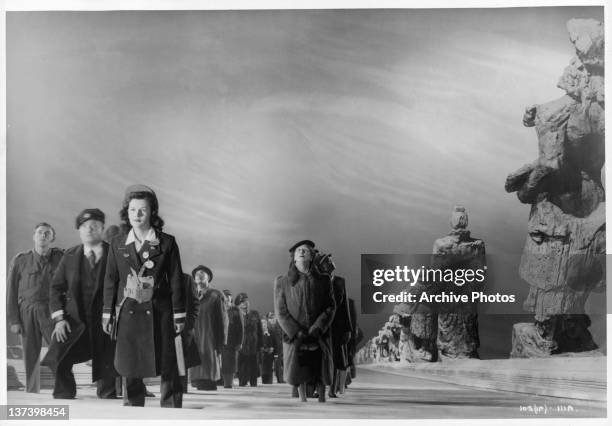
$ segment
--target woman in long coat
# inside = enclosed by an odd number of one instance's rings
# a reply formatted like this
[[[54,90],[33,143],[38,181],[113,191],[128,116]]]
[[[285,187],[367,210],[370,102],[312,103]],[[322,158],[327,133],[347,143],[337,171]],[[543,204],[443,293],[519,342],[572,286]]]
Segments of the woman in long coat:
[[[237,306],[233,304],[230,290],[224,290],[224,294],[226,298],[226,303],[228,319],[228,326],[227,341],[222,351],[222,357],[221,372],[223,379],[224,388],[232,388],[234,376],[238,369],[238,352],[241,348],[243,343],[244,329],[244,321],[243,316]]]
[[[312,266],[314,255],[314,243],[308,239],[297,243],[290,249],[291,261],[288,274],[277,277],[274,283],[274,304],[276,317],[286,336],[283,343],[285,379],[290,385],[297,386],[301,400],[306,402],[306,383],[317,382],[319,401],[325,402],[325,386],[332,384],[333,365],[330,326],[333,320],[336,308],[331,281],[328,275],[319,274]]]
[[[159,208],[157,198],[153,190],[143,185],[134,185],[127,188],[120,216],[128,231],[126,235],[119,235],[111,240],[104,286],[102,324],[104,331],[112,335],[116,340],[115,367],[118,373],[126,378],[124,405],[145,406],[145,388],[142,378],[161,375],[160,401],[161,407],[182,407],[182,385],[178,370],[174,337],[183,331],[185,323],[185,295],[179,250],[174,237],[161,231],[165,222],[158,215]]]
[[[201,363],[190,369],[191,384],[199,390],[217,390],[217,382],[221,377],[221,352],[226,341],[228,322],[224,296],[220,291],[210,287],[210,282],[212,278],[212,271],[201,264],[192,271],[196,286],[196,295],[199,304],[197,318],[194,329]]]

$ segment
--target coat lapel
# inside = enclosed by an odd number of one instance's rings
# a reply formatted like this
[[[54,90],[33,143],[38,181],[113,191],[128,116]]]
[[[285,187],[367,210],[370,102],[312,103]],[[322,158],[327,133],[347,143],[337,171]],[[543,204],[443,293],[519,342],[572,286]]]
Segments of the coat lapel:
[[[74,253],[70,257],[70,263],[66,269],[72,273],[69,279],[70,286],[70,290],[77,294],[80,288],[81,282],[81,265],[84,254],[83,251],[83,245],[80,245]]]
[[[158,235],[156,240],[152,242],[146,240],[143,245],[142,249],[142,253],[148,252],[148,260],[152,260],[156,258],[162,254],[163,250],[162,246],[162,241]]]
[[[136,251],[135,246],[133,243],[126,245],[125,243],[127,236],[123,240],[121,244],[117,248],[119,256],[125,260],[127,264],[135,270],[139,271],[141,264],[139,257]]]
[[[105,274],[108,255],[109,247],[108,243],[104,242],[102,244],[103,250],[102,255],[99,261],[99,268],[97,276],[94,285],[95,286],[94,291],[94,295],[97,295],[101,290],[103,286]],[[96,300],[96,296],[92,298],[92,304]]]

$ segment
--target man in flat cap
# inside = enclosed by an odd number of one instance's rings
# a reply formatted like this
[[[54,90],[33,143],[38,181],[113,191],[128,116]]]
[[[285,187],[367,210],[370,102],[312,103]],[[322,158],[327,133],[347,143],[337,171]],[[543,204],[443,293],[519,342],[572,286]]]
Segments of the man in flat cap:
[[[82,243],[65,251],[51,284],[50,295],[51,318],[55,323],[52,342],[44,362],[52,367],[56,374],[53,395],[55,399],[73,399],[76,395],[76,384],[72,370],[73,364],[92,360],[92,382],[96,382],[98,398],[114,399],[116,396],[115,379],[118,375],[113,366],[115,345],[101,328],[103,286],[109,245],[103,241],[105,216],[101,209],[84,209],[76,218],[76,226]]]
[[[223,348],[227,340],[228,319],[224,296],[221,292],[211,287],[213,273],[209,268],[203,265],[199,265],[192,272],[192,276],[195,282],[198,305],[198,313],[194,328],[201,364],[190,369],[191,384],[199,390],[217,390],[217,381],[221,378],[221,356]]]
[[[11,261],[7,281],[7,319],[11,332],[22,336],[22,340],[26,377],[26,392],[38,393],[40,389],[40,368],[39,361],[43,338],[50,344],[53,324],[50,318],[49,305],[49,284],[63,254],[63,250],[49,246],[55,239],[55,231],[49,223],[41,222],[35,226],[33,235],[34,249],[20,253]]]

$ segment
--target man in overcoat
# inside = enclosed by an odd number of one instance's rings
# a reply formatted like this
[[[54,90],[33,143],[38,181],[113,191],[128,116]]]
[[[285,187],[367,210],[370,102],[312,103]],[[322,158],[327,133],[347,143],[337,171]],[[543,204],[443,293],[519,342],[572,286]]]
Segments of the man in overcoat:
[[[286,382],[297,387],[300,398],[305,403],[307,399],[306,384],[316,382],[320,402],[325,402],[325,386],[332,384],[333,366],[331,336],[330,326],[333,320],[336,308],[330,276],[321,273],[312,268],[315,244],[308,239],[295,244],[289,249],[291,260],[288,274],[276,277],[274,284],[274,304],[276,317],[286,336],[283,344]]]
[[[124,235],[119,235],[111,240],[104,287],[102,328],[116,338],[115,369],[125,378],[124,405],[135,406],[145,406],[145,389],[143,378],[161,375],[160,406],[178,408],[182,406],[183,385],[179,375],[176,353],[175,337],[184,330],[186,316],[184,283],[178,244],[173,236],[162,232],[164,222],[159,215],[159,206],[156,195],[151,188],[143,185],[133,185],[127,189],[120,215],[124,225],[129,231]]]
[[[226,306],[228,317],[228,327],[227,340],[222,352],[222,361],[221,370],[224,388],[233,388],[233,380],[238,368],[238,352],[242,347],[244,335],[244,320],[242,314],[236,305],[234,305],[231,292],[227,289],[223,291],[225,298]]]
[[[262,384],[273,384],[274,360],[275,352],[274,337],[271,332],[270,328],[270,324],[268,320],[268,315],[261,319],[263,335],[263,347],[261,361],[261,369]]]
[[[55,373],[55,382],[52,396],[57,399],[73,399],[76,395],[76,384],[72,370],[74,364],[92,360],[92,382],[96,382],[98,398],[116,399],[115,379],[117,374],[113,366],[115,344],[101,329],[102,294],[108,251],[108,245],[103,239],[105,216],[100,209],[85,209],[76,217],[76,226],[82,243],[66,250],[54,275],[50,289],[50,303],[51,317],[55,323],[53,338],[43,364],[51,366]]]
[[[283,332],[273,312],[268,313],[268,325],[270,333],[273,339],[274,355],[274,372],[278,383],[285,383],[283,371]]]
[[[50,317],[49,304],[49,290],[52,277],[63,255],[63,250],[51,246],[55,238],[55,231],[50,224],[43,222],[35,225],[33,237],[34,249],[20,253],[11,261],[7,281],[7,321],[11,332],[22,336],[22,341],[26,378],[26,392],[35,393],[40,392],[40,366],[39,362],[43,339],[50,344],[53,325]]]
[[[198,313],[194,328],[198,351],[201,360],[200,364],[191,368],[190,373],[192,386],[200,390],[217,390],[217,382],[221,377],[221,353],[227,339],[228,319],[224,296],[220,291],[211,287],[213,274],[210,268],[200,264],[192,272],[196,288],[196,298],[198,302]]]
[[[243,344],[238,354],[238,368],[239,386],[245,386],[248,382],[252,388],[257,386],[257,380],[260,375],[259,364],[263,347],[263,332],[260,315],[257,310],[251,310],[247,293],[240,293],[236,296],[235,303],[243,313],[244,323],[244,335]]]
[[[199,365],[201,362],[198,349],[198,345],[195,336],[195,324],[197,320],[199,307],[199,302],[194,291],[196,286],[191,274],[183,273],[186,302],[186,316],[185,327],[181,334],[183,346],[185,365],[186,369]],[[188,393],[188,370],[186,374],[181,378],[183,386],[183,392]]]

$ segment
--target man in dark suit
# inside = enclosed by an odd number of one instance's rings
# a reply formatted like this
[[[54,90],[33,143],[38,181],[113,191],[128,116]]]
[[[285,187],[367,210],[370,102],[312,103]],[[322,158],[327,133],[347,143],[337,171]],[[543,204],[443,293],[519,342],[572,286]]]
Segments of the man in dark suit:
[[[73,399],[76,394],[76,383],[71,369],[74,364],[92,359],[92,381],[97,383],[97,397],[102,398],[116,398],[115,382],[116,372],[113,366],[115,347],[109,336],[104,333],[101,326],[102,310],[102,295],[108,252],[108,245],[103,239],[105,215],[98,209],[85,209],[77,217],[76,224],[82,244],[78,245],[67,250],[62,258],[52,281],[50,291],[50,303],[51,317],[55,322],[51,346],[44,362],[55,370],[56,374],[53,396],[57,399]]]

